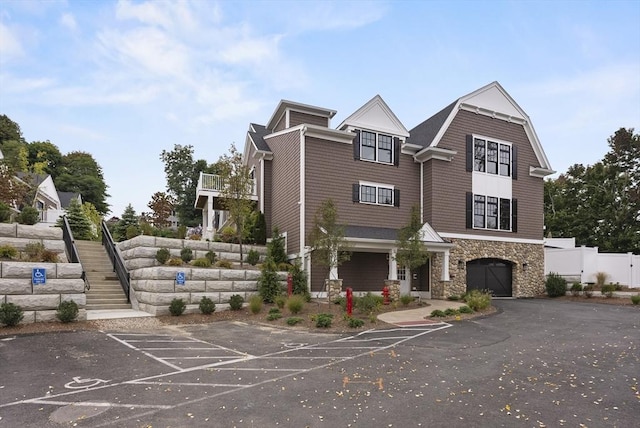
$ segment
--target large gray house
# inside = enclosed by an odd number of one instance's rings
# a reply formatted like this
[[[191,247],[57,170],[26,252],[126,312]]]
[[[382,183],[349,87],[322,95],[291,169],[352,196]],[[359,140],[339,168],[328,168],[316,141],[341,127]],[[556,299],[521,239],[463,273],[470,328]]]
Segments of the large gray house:
[[[543,292],[544,272],[543,227],[543,178],[553,172],[529,117],[496,81],[454,101],[409,131],[380,96],[376,96],[335,127],[330,126],[335,110],[283,100],[278,105],[266,125],[250,124],[244,149],[244,160],[251,169],[255,182],[254,199],[266,218],[268,235],[275,226],[286,236],[287,250],[291,258],[300,258],[309,275],[312,293],[323,291],[327,271],[314,263],[308,240],[316,212],[325,199],[332,198],[353,252],[351,260],[339,266],[337,274],[344,286],[359,291],[380,291],[386,280],[399,280],[402,293],[415,292],[425,297],[442,298],[471,289],[491,289],[496,296],[527,297]],[[432,255],[428,263],[410,273],[395,261],[398,229],[407,224],[413,205],[419,205],[422,217],[424,246]],[[217,193],[203,183],[212,183],[216,178],[203,175],[198,191],[196,206],[203,209],[203,224],[210,237],[216,223]]]

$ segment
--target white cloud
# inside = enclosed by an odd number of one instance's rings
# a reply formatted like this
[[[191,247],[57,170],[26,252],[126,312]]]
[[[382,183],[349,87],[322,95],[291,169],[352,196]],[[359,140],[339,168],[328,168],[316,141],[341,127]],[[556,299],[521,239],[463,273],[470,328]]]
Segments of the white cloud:
[[[0,58],[2,59],[1,63],[5,63],[8,58],[19,56],[23,55],[23,49],[21,44],[18,39],[7,26],[0,22]]]
[[[77,28],[77,23],[73,14],[69,13],[63,13],[60,19],[60,24],[64,27],[74,32]]]

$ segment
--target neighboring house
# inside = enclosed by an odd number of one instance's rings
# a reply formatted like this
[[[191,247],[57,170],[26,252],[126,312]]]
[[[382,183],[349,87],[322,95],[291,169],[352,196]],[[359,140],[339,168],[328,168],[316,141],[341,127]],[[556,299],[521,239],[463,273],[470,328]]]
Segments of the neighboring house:
[[[58,219],[65,214],[65,210],[74,198],[82,205],[82,199],[80,194],[72,192],[61,192],[57,190],[51,176],[47,175],[20,172],[16,176],[26,184],[35,189],[35,193],[32,205],[40,212],[40,223],[44,224],[55,225]]]
[[[312,293],[323,292],[328,270],[314,264],[308,239],[318,207],[329,197],[333,200],[353,253],[350,260],[336,270],[344,285],[356,291],[380,291],[386,280],[399,280],[402,293],[414,292],[425,297],[441,298],[461,294],[470,289],[491,289],[496,296],[529,297],[544,291],[543,178],[553,172],[528,116],[498,83],[494,82],[458,99],[409,131],[380,97],[376,96],[348,117],[335,130],[329,126],[337,111],[284,100],[280,102],[266,125],[250,124],[244,151],[244,160],[251,169],[256,182],[254,198],[266,218],[268,236],[276,225],[286,236],[289,257],[304,259],[303,266],[309,274]],[[424,224],[422,231],[424,246],[433,255],[427,264],[411,272],[396,264],[397,231],[409,222],[411,207],[419,205]],[[200,185],[216,178],[203,173],[198,187],[196,207],[202,208],[206,234],[212,230],[218,202],[215,194]]]

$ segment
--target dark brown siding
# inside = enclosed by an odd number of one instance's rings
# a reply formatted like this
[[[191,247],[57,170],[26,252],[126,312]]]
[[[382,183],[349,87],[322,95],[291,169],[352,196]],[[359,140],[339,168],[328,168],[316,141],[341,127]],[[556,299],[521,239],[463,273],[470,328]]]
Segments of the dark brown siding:
[[[328,127],[328,118],[310,114],[294,111],[290,111],[290,127],[294,127],[301,124],[309,124],[316,125],[324,127]]]
[[[459,111],[440,142],[439,147],[455,150],[457,154],[451,162],[432,160],[425,165],[425,198],[431,194],[433,203],[425,217],[438,232],[459,233],[510,238],[535,239],[543,239],[543,179],[529,176],[529,166],[539,166],[533,150],[522,125],[511,123],[466,111]],[[509,142],[517,146],[518,154],[518,179],[512,181],[512,194],[518,201],[518,233],[465,229],[465,193],[472,190],[472,173],[466,171],[465,147],[466,135],[475,133]]]
[[[287,232],[288,253],[299,251],[299,207],[298,203],[300,199],[299,182],[300,173],[299,169],[300,159],[299,150],[300,146],[299,135],[301,134],[297,130],[268,139],[267,141],[273,153],[271,193],[272,214],[271,219],[271,227],[277,227],[281,233]]]
[[[278,121],[275,126],[273,130],[273,133],[283,130],[286,128],[286,114],[283,114],[279,119],[278,117]]]
[[[343,279],[343,289],[350,287],[355,291],[377,291],[381,292],[384,285],[384,281],[388,276],[388,267],[387,254],[379,253],[361,253],[353,252],[350,260],[342,264],[338,269],[339,277]]]
[[[264,207],[265,221],[267,225],[267,236],[271,236],[272,230],[272,187],[272,161],[266,160],[263,163],[265,169],[264,174],[264,184],[265,188],[264,197]]]
[[[412,204],[419,204],[419,164],[415,163],[410,155],[401,155],[399,167],[354,160],[352,145],[313,138],[306,138],[305,175],[306,186],[305,203],[305,231],[307,235],[312,228],[317,210],[326,199],[331,198],[336,206],[340,222],[347,225],[393,228],[399,228],[408,223]],[[352,202],[352,185],[361,180],[391,185],[400,190],[400,207],[369,205]]]

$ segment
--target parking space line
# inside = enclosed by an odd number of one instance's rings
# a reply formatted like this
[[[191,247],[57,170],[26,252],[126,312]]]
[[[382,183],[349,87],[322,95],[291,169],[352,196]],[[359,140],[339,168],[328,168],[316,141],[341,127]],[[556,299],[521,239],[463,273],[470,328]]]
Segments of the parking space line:
[[[137,404],[112,403],[110,402],[73,402],[46,400],[35,399],[33,400],[29,400],[26,402],[33,404],[45,404],[63,406],[71,405],[80,406],[105,407],[139,408],[148,409],[157,409],[161,410],[170,409],[174,406],[167,405]]]
[[[160,363],[168,366],[178,371],[183,370],[178,366],[174,365],[150,353],[140,349],[130,344],[126,341],[118,338],[111,334],[106,335],[111,338],[129,348],[138,351],[152,359]]]

